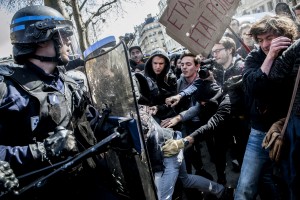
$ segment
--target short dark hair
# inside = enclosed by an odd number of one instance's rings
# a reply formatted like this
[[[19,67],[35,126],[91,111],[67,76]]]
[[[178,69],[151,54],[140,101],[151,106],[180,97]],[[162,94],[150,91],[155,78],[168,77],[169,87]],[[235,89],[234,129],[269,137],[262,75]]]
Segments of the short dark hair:
[[[215,44],[220,44],[224,46],[225,49],[232,49],[232,56],[234,56],[236,51],[236,46],[235,42],[231,37],[223,36],[218,43]]]
[[[199,64],[200,62],[200,60],[198,56],[194,54],[189,51],[185,51],[181,54],[180,59],[181,60],[183,59],[181,58],[188,57],[194,57],[194,61],[195,65]]]
[[[141,47],[139,46],[132,46],[129,48],[129,52],[130,54],[132,50],[137,49],[141,52],[142,52]]]

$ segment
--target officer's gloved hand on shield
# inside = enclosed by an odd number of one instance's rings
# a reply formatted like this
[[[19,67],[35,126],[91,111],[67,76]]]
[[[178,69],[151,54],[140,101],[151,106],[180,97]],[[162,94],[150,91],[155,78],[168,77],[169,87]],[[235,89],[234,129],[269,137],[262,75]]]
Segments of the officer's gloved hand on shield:
[[[5,161],[0,161],[0,194],[3,193],[10,191],[15,188],[19,186],[19,182],[15,175],[10,167],[9,163]]]
[[[34,159],[40,159],[43,161],[46,159],[48,159],[56,157],[66,157],[72,155],[73,155],[78,151],[75,138],[72,131],[68,130],[63,127],[57,127],[52,135],[51,135],[42,142],[38,142],[34,144],[30,144],[29,147]]]

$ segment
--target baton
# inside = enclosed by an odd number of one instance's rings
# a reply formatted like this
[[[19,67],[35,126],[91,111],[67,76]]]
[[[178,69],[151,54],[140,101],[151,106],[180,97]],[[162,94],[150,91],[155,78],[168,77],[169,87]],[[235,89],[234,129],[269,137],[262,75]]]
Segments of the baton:
[[[120,136],[120,133],[116,132],[113,133],[102,140],[93,146],[89,148],[81,153],[74,157],[72,157],[63,162],[61,162],[57,165],[64,163],[62,166],[47,175],[40,178],[26,186],[25,186],[19,190],[16,190],[12,192],[16,195],[19,195],[31,188],[34,187],[39,187],[41,186],[43,181],[59,172],[69,168],[71,166],[72,166],[78,161],[84,158],[86,158],[88,157],[98,149],[106,145],[114,139]],[[45,170],[46,169],[42,169],[41,171]],[[64,162],[69,161],[66,163]]]

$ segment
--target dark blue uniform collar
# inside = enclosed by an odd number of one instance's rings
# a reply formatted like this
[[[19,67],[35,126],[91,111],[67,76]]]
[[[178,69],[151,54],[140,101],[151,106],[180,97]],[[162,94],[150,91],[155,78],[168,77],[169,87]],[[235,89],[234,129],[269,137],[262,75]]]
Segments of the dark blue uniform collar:
[[[63,92],[63,83],[61,79],[60,80],[59,71],[57,67],[56,67],[53,73],[51,74],[46,73],[45,71],[36,65],[28,61],[24,66],[29,68],[37,74],[45,84],[49,85],[58,90],[62,92]]]

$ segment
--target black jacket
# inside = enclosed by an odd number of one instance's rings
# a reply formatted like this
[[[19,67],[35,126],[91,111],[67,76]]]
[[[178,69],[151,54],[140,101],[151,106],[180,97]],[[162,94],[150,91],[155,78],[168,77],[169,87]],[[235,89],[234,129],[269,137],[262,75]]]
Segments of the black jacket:
[[[218,84],[219,85],[222,87],[224,84],[230,77],[242,74],[244,67],[244,60],[239,56],[237,57],[233,57],[233,59],[232,63],[227,69],[223,69],[223,67],[217,64],[214,66],[213,71],[214,77]]]
[[[243,77],[243,85],[245,93],[245,97],[247,109],[249,110],[251,127],[257,130],[266,132],[274,122],[286,116],[292,89],[292,81],[288,77],[277,80],[271,80],[266,74],[262,72],[260,68],[264,61],[266,57],[265,53],[260,49],[250,52],[245,61],[245,67]]]
[[[200,122],[202,122],[201,127],[196,130],[192,133],[189,135],[192,137],[197,141],[201,140],[212,135],[213,134],[221,134],[225,132],[227,122],[229,122],[231,118],[231,105],[229,95],[227,94],[223,95],[222,93],[222,95],[218,95],[218,97],[214,100],[216,101],[210,101],[203,106],[200,106],[200,112],[199,114]]]
[[[153,54],[148,60],[145,65],[144,75],[147,77],[151,78],[152,81],[157,85],[159,92],[159,93],[155,98],[151,98],[154,100],[148,106],[152,106],[156,105],[158,107],[158,111],[156,115],[159,119],[163,119],[174,116],[176,113],[171,108],[166,106],[165,104],[165,100],[166,98],[177,94],[177,79],[173,72],[170,69],[170,63],[168,57],[164,55],[165,59],[165,67],[161,74],[157,75],[154,72],[152,68],[152,60],[155,56],[163,54]]]
[[[298,40],[290,46],[287,50],[283,52],[282,56],[281,56],[274,62],[269,74],[269,79],[274,80],[282,80],[286,79],[294,81],[296,78],[297,74],[300,64],[300,40]],[[297,93],[295,98],[294,107],[298,106],[299,108],[300,104],[300,94],[299,85],[298,88]]]
[[[189,135],[197,141],[199,141],[214,134],[217,134],[227,132],[223,129],[227,127],[227,122],[230,122],[231,116],[231,102],[228,94],[223,93],[221,87],[214,82],[209,81],[205,80],[204,82],[203,79],[199,85],[198,91],[195,94],[195,98],[199,102],[195,105],[188,110],[180,113],[183,122],[189,119],[198,115],[200,121],[199,128]],[[206,102],[205,104],[199,103],[201,102]]]

